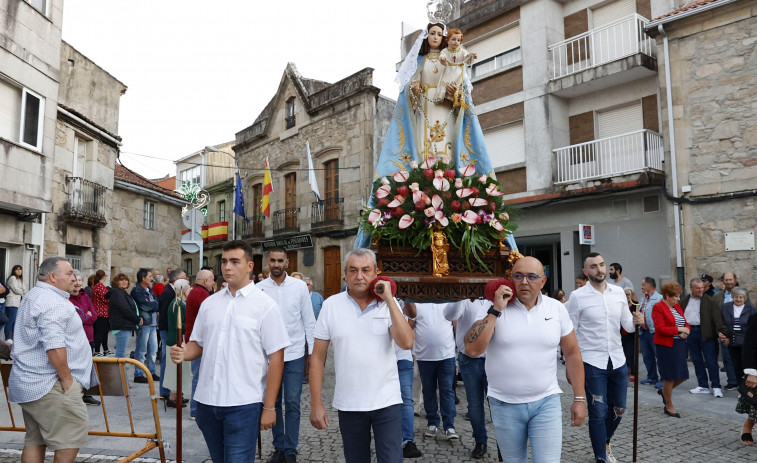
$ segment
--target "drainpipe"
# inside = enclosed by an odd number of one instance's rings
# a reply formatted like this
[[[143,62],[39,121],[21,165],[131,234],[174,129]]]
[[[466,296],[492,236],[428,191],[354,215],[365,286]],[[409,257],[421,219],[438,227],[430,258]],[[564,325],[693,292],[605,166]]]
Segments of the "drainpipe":
[[[668,127],[670,146],[670,161],[673,196],[679,197],[679,192],[677,172],[677,164],[673,109],[671,73],[668,38],[662,24],[658,24],[658,31],[663,37],[663,42],[667,105],[668,119]],[[685,287],[685,282],[682,253],[681,228],[681,208],[680,203],[674,202],[675,245],[676,257],[677,280],[682,287]]]

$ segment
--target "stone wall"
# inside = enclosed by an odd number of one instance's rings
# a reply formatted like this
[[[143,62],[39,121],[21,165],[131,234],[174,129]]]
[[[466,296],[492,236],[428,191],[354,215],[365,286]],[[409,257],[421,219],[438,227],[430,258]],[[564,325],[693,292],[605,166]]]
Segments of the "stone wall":
[[[736,2],[665,26],[669,36],[679,185],[691,185],[692,191],[687,197],[694,201],[712,201],[708,203],[695,202],[682,204],[682,218],[686,279],[705,272],[717,277],[726,271],[736,271],[743,286],[753,290],[757,289],[757,251],[726,251],[724,234],[730,232],[757,231],[757,199],[754,194],[742,199],[730,199],[731,195],[755,189],[757,175],[757,39],[753,32],[757,27],[757,5],[753,2]],[[667,101],[664,92],[661,97],[664,134],[668,134]],[[663,87],[665,74],[661,71],[660,78]]]

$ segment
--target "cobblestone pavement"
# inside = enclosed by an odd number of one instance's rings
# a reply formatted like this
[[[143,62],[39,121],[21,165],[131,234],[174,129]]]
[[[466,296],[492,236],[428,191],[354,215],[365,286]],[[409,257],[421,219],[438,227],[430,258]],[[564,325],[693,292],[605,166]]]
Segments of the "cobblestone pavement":
[[[637,462],[757,462],[757,447],[743,447],[738,438],[745,417],[734,412],[737,392],[725,391],[725,399],[716,399],[709,395],[693,395],[687,391],[696,386],[696,379],[690,379],[674,391],[674,401],[683,418],[675,419],[664,415],[661,401],[653,386],[640,386]],[[338,426],[337,412],[330,407],[333,389],[333,363],[328,361],[324,397],[331,422],[329,430],[317,431],[309,423],[310,395],[306,385],[303,390],[299,462],[344,462]],[[457,393],[461,401],[457,408],[456,429],[462,440],[455,444],[423,438],[422,432],[426,424],[423,417],[415,417],[416,443],[424,455],[415,462],[459,462],[474,461],[469,456],[474,444],[470,423],[464,419],[466,404],[464,387],[459,383]],[[561,379],[563,391],[564,428],[562,461],[569,463],[593,463],[587,423],[578,428],[569,428],[569,408],[572,389]],[[112,462],[135,451],[146,443],[143,439],[89,437],[88,448],[82,449],[76,461],[89,463]],[[628,388],[628,410],[613,441],[614,454],[620,462],[632,462],[633,385]],[[183,459],[188,462],[210,462],[207,449],[194,421],[188,419],[189,409],[185,407]],[[131,390],[136,429],[150,430],[153,422],[147,402],[147,389],[145,385],[133,384]],[[23,433],[3,431],[0,435],[0,463],[19,462],[23,441]],[[122,398],[106,398],[110,423],[119,430],[128,430],[128,419]],[[161,407],[160,414],[164,437],[171,445],[167,458],[175,458],[174,448],[176,431],[175,409],[164,412]],[[489,451],[483,462],[497,462],[497,454],[492,426],[487,416]],[[92,428],[104,429],[101,409],[89,407]],[[266,431],[262,437],[264,463],[273,451],[271,433]],[[154,450],[135,462],[157,462],[158,452]],[[9,423],[6,409],[0,412],[0,423]],[[14,414],[20,421],[21,411],[14,405]],[[558,372],[558,378],[565,378],[562,366]],[[690,378],[695,378],[690,362]]]

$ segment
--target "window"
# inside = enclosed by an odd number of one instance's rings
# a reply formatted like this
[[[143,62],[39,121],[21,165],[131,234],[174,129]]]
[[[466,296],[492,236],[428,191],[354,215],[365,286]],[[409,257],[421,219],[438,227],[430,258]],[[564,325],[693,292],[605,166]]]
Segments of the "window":
[[[286,105],[286,109],[285,124],[286,130],[294,127],[296,123],[295,116],[295,97],[292,97],[287,100]]]
[[[19,143],[37,151],[41,151],[44,115],[44,98],[25,88],[20,88],[0,79],[0,137]]]
[[[144,201],[144,215],[143,219],[144,223],[144,228],[148,230],[154,230],[155,222],[155,203],[148,201]]]
[[[660,212],[660,204],[659,195],[649,195],[643,197],[643,213]]]
[[[192,259],[190,258],[184,260],[184,270],[187,275],[193,275],[192,270],[193,268]]]
[[[524,129],[523,121],[518,121],[512,123],[488,129],[484,132],[484,136],[489,153],[493,169],[509,166],[525,162],[525,152]]]
[[[74,141],[74,155],[72,173],[73,177],[85,178],[85,170],[87,154],[87,141],[78,136],[75,136]]]
[[[262,205],[262,184],[257,184],[252,187],[253,206],[253,210],[252,221],[261,221]]]
[[[324,168],[325,190],[324,221],[339,220],[339,172],[338,159],[334,159],[323,164]]]
[[[218,204],[219,220],[219,222],[225,222],[226,220],[226,202],[221,200]]]
[[[293,228],[297,227],[296,195],[296,173],[291,173],[286,175],[285,176],[285,190],[286,228]]]
[[[48,14],[47,13],[48,7],[48,0],[27,0],[29,4],[39,11],[41,13],[44,15]]]
[[[474,78],[508,66],[521,60],[521,35],[519,26],[515,26],[475,42],[468,47],[469,51],[478,55],[477,60],[472,69],[472,75]]]
[[[181,171],[180,176],[180,183],[187,181],[203,186],[201,184],[201,166],[195,166]]]

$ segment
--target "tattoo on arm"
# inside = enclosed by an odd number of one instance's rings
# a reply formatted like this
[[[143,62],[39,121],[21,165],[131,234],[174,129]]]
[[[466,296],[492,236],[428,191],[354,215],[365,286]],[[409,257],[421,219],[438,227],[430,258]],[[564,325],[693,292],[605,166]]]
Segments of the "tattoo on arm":
[[[465,338],[465,343],[471,343],[476,341],[486,327],[488,323],[488,319],[483,319],[474,323]]]

